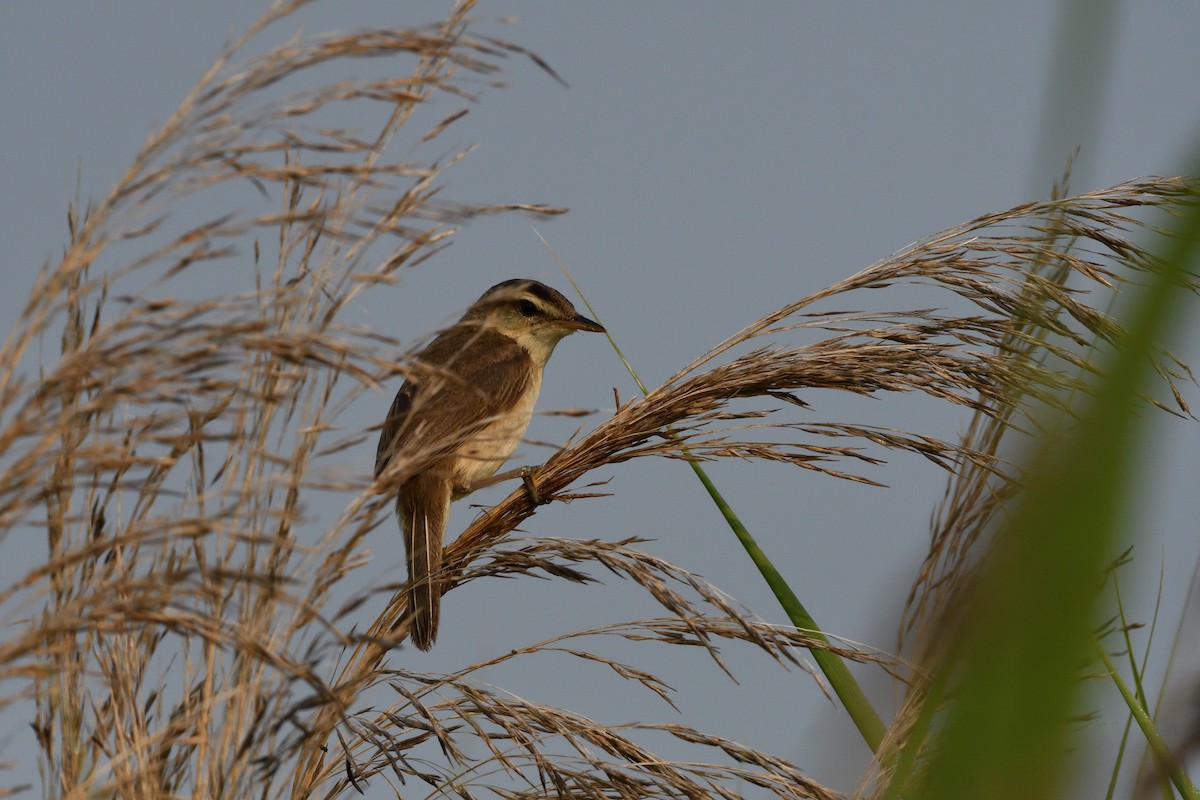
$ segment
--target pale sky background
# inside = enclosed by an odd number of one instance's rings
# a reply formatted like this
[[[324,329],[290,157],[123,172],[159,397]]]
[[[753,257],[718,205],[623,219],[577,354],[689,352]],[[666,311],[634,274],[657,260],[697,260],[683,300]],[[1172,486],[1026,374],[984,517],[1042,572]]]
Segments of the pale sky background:
[[[447,174],[447,197],[467,202],[531,202],[570,207],[566,217],[534,223],[564,260],[643,377],[652,386],[742,326],[928,235],[984,213],[1046,196],[1075,144],[1083,148],[1071,187],[1080,192],[1151,174],[1177,174],[1200,128],[1200,2],[1119,2],[1110,26],[1100,14],[1072,31],[1081,46],[1067,60],[1072,100],[1094,93],[1099,103],[1045,116],[1059,4],[1037,0],[996,3],[480,3],[476,31],[512,40],[544,57],[570,86],[565,88],[521,56],[508,59],[505,90],[489,91],[444,138],[445,149],[475,144],[479,149]],[[65,210],[80,183],[82,196],[101,196],[213,59],[224,39],[259,14],[255,0],[209,0],[201,3],[5,0],[0,17],[0,216],[6,229],[0,317],[9,326],[40,268],[66,242]],[[711,474],[821,625],[831,633],[886,649],[928,538],[928,520],[947,478],[921,458],[894,455],[871,475],[891,488],[874,489],[780,466],[732,462],[711,467]],[[703,655],[636,647],[617,651],[676,686],[682,715],[603,674],[546,658],[485,677],[529,699],[572,707],[603,721],[682,721],[789,758],[817,781],[850,791],[870,755],[847,719],[801,671],[784,671],[757,652],[735,647],[726,651],[741,685],[730,684]],[[542,509],[525,527],[530,534],[612,539],[640,535],[657,540],[645,548],[710,580],[770,621],[786,620],[685,464],[646,459],[612,469],[611,498]],[[607,577],[601,588],[532,580],[475,582],[446,597],[438,645],[431,654],[401,651],[394,662],[418,670],[449,671],[525,643],[590,625],[660,613],[633,585]],[[507,215],[469,224],[450,248],[391,286],[371,290],[352,311],[359,321],[407,341],[427,335],[498,280],[537,277],[574,296],[525,216]],[[1200,549],[1196,458],[1200,426],[1157,415],[1160,450],[1133,468],[1143,476],[1135,564],[1126,574],[1132,618],[1150,620],[1159,570],[1163,575],[1162,631],[1152,664],[1161,668]],[[637,389],[600,336],[566,339],[549,365],[539,407],[611,407],[613,385],[629,398]],[[417,25],[440,20],[449,3],[326,0],[298,15],[308,33],[373,25]],[[815,400],[859,412],[862,421],[953,437],[966,418],[929,401],[887,397],[875,401]],[[10,708],[1,758],[19,763],[17,782],[37,781],[27,720]],[[370,580],[389,581],[404,570],[400,538],[387,525],[374,534]],[[45,544],[32,530],[30,540],[9,537],[0,579]],[[562,442],[579,422],[538,416],[530,437]],[[383,418],[395,386],[355,411],[363,428]],[[347,469],[370,469],[374,442],[346,454]],[[1175,348],[1193,367],[1200,363],[1194,326]],[[877,681],[873,698],[886,715],[896,697]],[[513,464],[541,461],[547,451],[525,445]],[[1118,713],[1098,723],[1114,741],[1124,720]],[[450,525],[456,534],[474,513],[460,506]],[[464,100],[441,97],[438,114],[465,107]],[[911,308],[945,302],[905,295]],[[1200,648],[1192,637],[1183,648],[1195,665]],[[1105,71],[1087,60],[1108,49]],[[507,488],[471,499],[493,503]],[[381,780],[368,795],[391,795]],[[296,31],[290,22],[271,41]]]

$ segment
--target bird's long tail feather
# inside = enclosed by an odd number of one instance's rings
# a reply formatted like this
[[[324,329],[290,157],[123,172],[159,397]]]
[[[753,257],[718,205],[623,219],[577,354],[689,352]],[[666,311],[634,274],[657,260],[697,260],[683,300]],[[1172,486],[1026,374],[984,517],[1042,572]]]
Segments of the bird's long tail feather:
[[[438,576],[442,565],[443,549],[443,536],[448,520],[451,497],[451,483],[446,477],[429,473],[414,477],[405,483],[398,496],[397,507],[405,538],[408,573],[408,604],[412,618],[411,639],[418,648],[427,652],[436,640],[439,617],[441,586]]]

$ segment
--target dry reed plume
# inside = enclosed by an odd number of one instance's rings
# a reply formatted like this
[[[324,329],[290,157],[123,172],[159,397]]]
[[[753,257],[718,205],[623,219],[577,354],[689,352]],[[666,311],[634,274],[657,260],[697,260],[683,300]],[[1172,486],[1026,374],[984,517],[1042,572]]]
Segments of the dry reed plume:
[[[337,468],[363,464],[368,430],[342,434],[338,421],[361,394],[402,374],[384,335],[340,323],[349,301],[437,253],[455,225],[475,215],[507,211],[559,213],[539,205],[471,206],[440,201],[438,179],[457,157],[425,164],[392,154],[434,139],[460,115],[418,123],[434,95],[471,95],[488,86],[501,58],[525,52],[503,41],[467,35],[464,3],[438,26],[417,30],[373,30],[296,40],[247,58],[242,48],[304,4],[280,1],[215,63],[104,199],[70,213],[70,240],[60,261],[47,267],[0,351],[0,527],[10,541],[44,530],[49,556],[1,591],[6,624],[0,655],[9,709],[33,702],[43,793],[49,796],[331,797],[359,790],[378,775],[407,796],[445,792],[512,797],[732,797],[747,784],[786,798],[834,796],[787,761],[684,726],[649,723],[616,727],[561,709],[505,695],[472,679],[481,668],[551,649],[605,667],[671,703],[673,695],[661,678],[586,649],[589,638],[613,636],[697,648],[721,663],[721,647],[743,642],[784,663],[803,667],[799,649],[822,645],[795,630],[761,622],[686,570],[620,541],[506,540],[536,510],[519,489],[475,520],[447,552],[450,585],[530,573],[587,582],[596,566],[637,584],[664,607],[664,617],[574,633],[441,676],[405,672],[390,659],[406,633],[400,594],[374,623],[359,616],[365,600],[394,586],[346,595],[363,564],[362,537],[389,518],[387,490]],[[889,449],[917,452],[958,476],[937,520],[932,553],[915,587],[910,627],[919,634],[964,575],[994,509],[1019,478],[997,455],[1003,434],[1029,427],[1019,411],[1030,396],[1050,405],[1082,385],[1090,342],[1120,340],[1119,326],[1088,302],[1087,284],[1119,287],[1156,264],[1130,235],[1156,211],[1175,212],[1196,198],[1193,185],[1170,178],[1140,180],[1096,193],[1028,205],[965,223],[758,320],[557,452],[535,475],[538,494],[549,501],[587,496],[587,480],[610,465],[649,456],[769,459],[838,478],[870,481],[870,465]],[[970,434],[959,444],[879,426],[810,421],[797,406],[822,389],[877,395],[914,392],[977,414]],[[180,212],[197,198],[249,181],[282,205],[262,214],[230,214],[185,227]],[[273,93],[283,78],[302,79],[320,64],[367,59],[385,72],[405,63],[408,75],[340,81],[287,97]],[[916,283],[944,310],[855,311],[855,291]],[[372,134],[316,126],[324,111],[378,105],[389,115]],[[647,733],[667,735],[707,755],[697,762],[662,759],[642,744]],[[229,275],[241,291],[202,297],[187,282],[196,273]],[[1176,385],[1188,372],[1164,354],[1161,369],[1179,414],[1189,411]],[[61,357],[31,368],[31,349],[61,332]],[[836,652],[904,676],[895,660],[847,647]],[[306,519],[316,497],[340,510],[335,520]]]

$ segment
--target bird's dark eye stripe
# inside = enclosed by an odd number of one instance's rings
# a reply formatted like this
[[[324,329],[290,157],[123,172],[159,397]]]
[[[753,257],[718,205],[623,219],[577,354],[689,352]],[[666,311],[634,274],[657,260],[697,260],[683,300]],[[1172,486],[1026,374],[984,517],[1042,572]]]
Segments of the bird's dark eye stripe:
[[[525,288],[529,294],[551,305],[555,304],[555,299],[549,288],[543,285],[536,284],[532,284]]]

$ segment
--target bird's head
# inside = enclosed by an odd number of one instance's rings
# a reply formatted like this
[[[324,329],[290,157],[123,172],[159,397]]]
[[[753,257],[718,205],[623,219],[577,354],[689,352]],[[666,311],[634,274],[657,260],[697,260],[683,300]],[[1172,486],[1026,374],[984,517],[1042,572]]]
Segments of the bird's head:
[[[515,340],[540,364],[545,364],[558,341],[576,331],[606,332],[600,324],[578,313],[570,301],[558,291],[540,282],[529,279],[514,279],[497,284],[485,292],[464,314],[462,322],[486,325]]]

